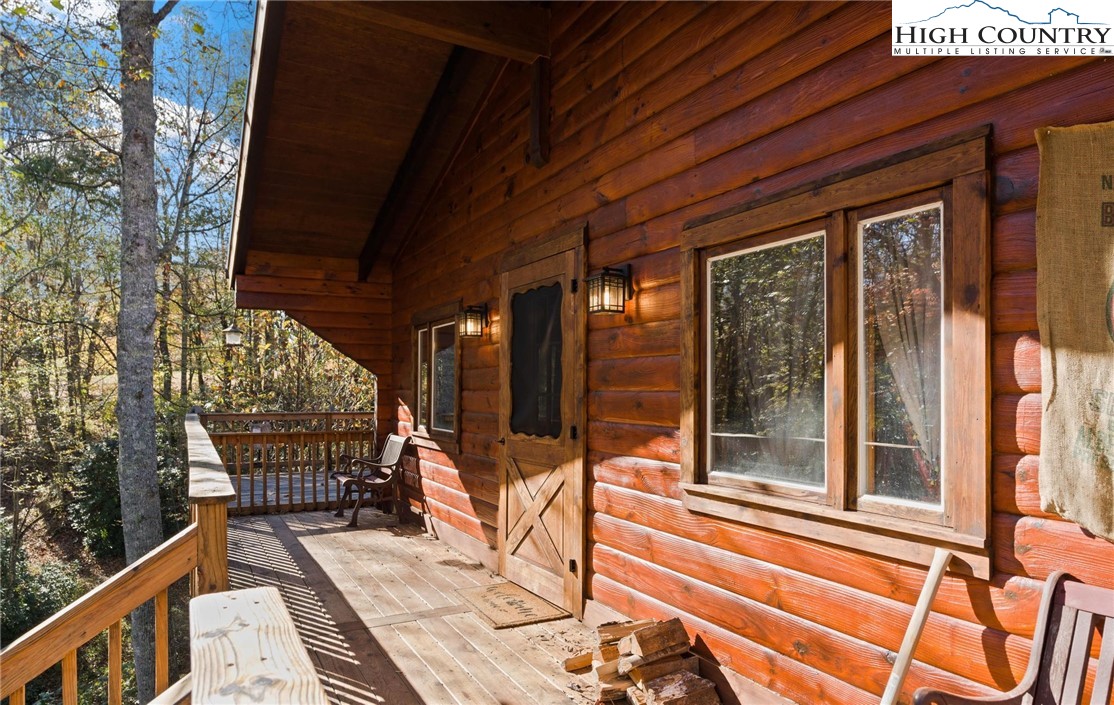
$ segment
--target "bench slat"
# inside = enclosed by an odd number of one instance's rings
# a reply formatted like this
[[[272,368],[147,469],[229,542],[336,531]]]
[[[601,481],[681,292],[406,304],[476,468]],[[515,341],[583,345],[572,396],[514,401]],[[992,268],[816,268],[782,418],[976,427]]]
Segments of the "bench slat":
[[[1114,685],[1114,616],[1107,616],[1104,622],[1102,643],[1097,667],[1094,687],[1091,700],[1091,705],[1106,705],[1111,701],[1112,689]]]
[[[1073,640],[1071,645],[1063,688],[1062,702],[1071,703],[1077,703],[1081,701],[1083,689],[1085,684],[1091,645],[1094,631],[1093,626],[1094,617],[1092,613],[1080,610],[1076,617]]]

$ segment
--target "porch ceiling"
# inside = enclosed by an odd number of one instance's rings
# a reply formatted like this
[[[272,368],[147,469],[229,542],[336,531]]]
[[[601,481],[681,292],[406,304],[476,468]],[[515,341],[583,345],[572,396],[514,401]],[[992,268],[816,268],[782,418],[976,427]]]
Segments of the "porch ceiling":
[[[547,10],[528,3],[352,2],[286,3],[263,0],[259,5],[229,266],[230,283],[245,272],[250,255],[322,256],[359,261],[359,277],[364,280],[377,258],[390,256],[413,227],[428,198],[436,188],[495,79],[509,59],[525,61],[548,52]]]

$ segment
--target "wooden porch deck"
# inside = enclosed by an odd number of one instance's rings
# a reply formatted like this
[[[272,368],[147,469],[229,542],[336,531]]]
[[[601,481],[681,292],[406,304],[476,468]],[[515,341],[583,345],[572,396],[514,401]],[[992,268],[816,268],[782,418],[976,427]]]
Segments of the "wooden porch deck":
[[[232,589],[269,585],[279,588],[334,704],[385,703],[403,705],[422,703],[434,705],[497,703],[582,704],[592,702],[588,681],[563,672],[562,659],[592,646],[592,632],[575,618],[495,631],[464,605],[455,590],[504,580],[413,525],[397,526],[395,518],[370,509],[361,512],[359,529],[351,529],[327,511],[241,517],[229,521],[229,564]]]

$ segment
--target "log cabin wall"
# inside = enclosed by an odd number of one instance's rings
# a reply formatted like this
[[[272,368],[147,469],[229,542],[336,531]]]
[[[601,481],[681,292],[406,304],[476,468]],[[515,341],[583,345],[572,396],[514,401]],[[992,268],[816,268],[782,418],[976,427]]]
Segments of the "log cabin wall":
[[[412,314],[454,300],[493,308],[491,334],[462,342],[460,454],[423,449],[406,474],[411,502],[475,557],[490,561],[497,523],[498,266],[505,250],[578,220],[587,220],[589,270],[630,262],[637,292],[625,315],[588,317],[588,529],[591,598],[635,618],[681,616],[695,638],[717,661],[798,702],[874,703],[882,692],[927,569],[686,511],[679,500],[679,385],[680,287],[679,235],[686,221],[982,125],[992,124],[992,530],[994,574],[990,582],[946,576],[904,692],[929,684],[971,692],[1012,688],[1024,671],[1043,578],[1064,567],[1086,582],[1114,586],[1114,546],[1040,510],[1037,486],[1041,392],[1036,306],[1035,207],[1038,173],[1035,127],[1114,120],[1114,63],[1100,59],[891,57],[889,3],[553,3],[551,154],[543,168],[528,165],[530,67],[512,64],[499,81],[449,177],[394,267],[393,348],[399,428],[410,432]]]

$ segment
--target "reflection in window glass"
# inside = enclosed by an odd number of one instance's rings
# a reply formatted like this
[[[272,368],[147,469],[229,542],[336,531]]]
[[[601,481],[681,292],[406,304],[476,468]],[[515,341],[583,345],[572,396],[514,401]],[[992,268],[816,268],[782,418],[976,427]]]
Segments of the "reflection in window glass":
[[[943,207],[940,203],[905,212],[889,214],[860,223],[861,278],[860,299],[862,326],[860,330],[860,424],[862,443],[859,456],[861,494],[937,504],[941,497],[941,416],[942,232]]]
[[[429,333],[427,328],[421,328],[418,332],[418,349],[417,354],[418,376],[418,406],[415,421],[416,426],[421,429],[425,429],[428,422],[426,416],[429,406],[430,380],[429,353]]]
[[[431,425],[432,429],[452,432],[455,428],[456,396],[455,363],[456,359],[455,342],[455,323],[450,322],[432,327],[432,414]]]
[[[825,483],[825,423],[824,384],[825,314],[824,235],[820,233],[767,247],[711,259],[708,264],[710,332],[710,387],[709,469],[751,479],[780,481],[823,487]]]

